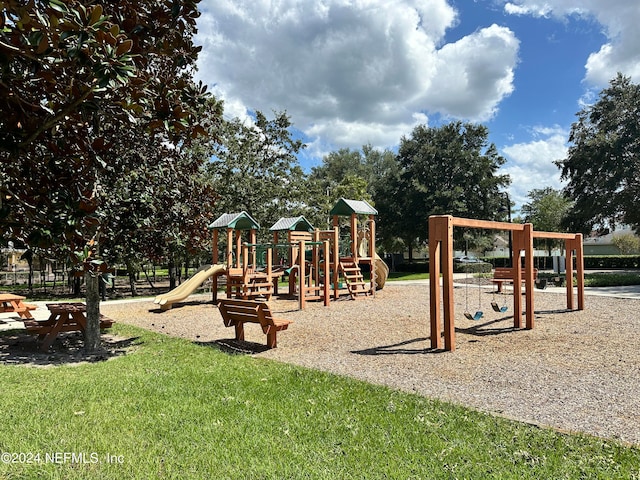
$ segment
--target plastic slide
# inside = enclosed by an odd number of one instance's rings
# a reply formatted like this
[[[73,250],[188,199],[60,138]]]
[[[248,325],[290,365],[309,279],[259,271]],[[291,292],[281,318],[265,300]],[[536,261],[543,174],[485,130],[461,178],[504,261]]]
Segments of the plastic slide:
[[[201,286],[203,282],[209,278],[226,270],[225,265],[215,264],[203,267],[199,270],[191,277],[169,292],[165,294],[159,295],[154,299],[154,303],[159,304],[163,310],[170,309],[173,303],[181,301],[189,296]]]
[[[389,269],[385,261],[376,254],[375,259],[375,263],[374,265],[376,277],[376,283],[377,289],[382,289],[384,286],[389,273]]]

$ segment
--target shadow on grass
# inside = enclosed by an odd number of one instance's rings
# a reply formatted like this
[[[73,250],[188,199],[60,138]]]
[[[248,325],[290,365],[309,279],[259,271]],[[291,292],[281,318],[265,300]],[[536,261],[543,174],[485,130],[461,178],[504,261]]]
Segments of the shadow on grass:
[[[139,344],[139,337],[124,338],[109,334],[102,334],[102,340],[103,348],[100,352],[88,354],[84,352],[84,342],[83,335],[79,332],[60,333],[47,352],[41,351],[36,336],[27,334],[23,331],[16,330],[0,333],[0,363],[7,365],[21,365],[45,367],[59,365],[72,365],[105,361],[126,354]]]
[[[246,341],[240,341],[233,339],[221,339],[210,342],[193,342],[195,345],[217,349],[225,353],[235,355],[248,355],[261,353],[270,349],[267,345],[259,343]]]

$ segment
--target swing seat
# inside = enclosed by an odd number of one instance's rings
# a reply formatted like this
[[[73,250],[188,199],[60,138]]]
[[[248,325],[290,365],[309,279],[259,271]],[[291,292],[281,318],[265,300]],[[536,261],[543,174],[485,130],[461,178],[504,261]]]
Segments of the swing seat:
[[[468,312],[465,312],[464,315],[467,319],[476,321],[481,319],[483,316],[483,312],[481,311],[476,311],[474,315],[472,315]]]
[[[492,307],[495,312],[505,312],[509,309],[508,308],[506,305],[500,306],[494,301],[492,301],[491,304]]]

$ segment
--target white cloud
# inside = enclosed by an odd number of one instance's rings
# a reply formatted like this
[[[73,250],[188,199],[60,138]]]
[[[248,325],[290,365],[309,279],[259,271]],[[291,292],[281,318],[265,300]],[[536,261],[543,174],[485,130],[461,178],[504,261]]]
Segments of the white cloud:
[[[551,0],[547,0],[542,3],[535,0],[520,0],[516,2],[507,2],[504,8],[506,13],[512,14],[548,17],[552,16],[560,19],[575,15],[594,19],[601,25],[608,40],[598,51],[591,54],[585,64],[585,79],[589,85],[599,88],[607,85],[610,80],[619,72],[631,77],[635,81],[640,81],[640,31],[637,26],[640,22],[640,7],[637,0]]]
[[[499,102],[513,92],[513,79],[519,46],[519,42],[508,28],[498,26],[494,24],[463,38],[457,42],[445,45],[437,52],[437,76],[434,80],[431,88],[424,92],[425,102],[437,110],[454,117],[470,119],[474,121],[485,121],[491,118],[496,112]]]
[[[552,127],[536,127],[532,133],[533,140],[531,142],[514,144],[502,148],[501,153],[509,162],[502,168],[501,173],[510,175],[512,180],[510,188],[510,196],[518,207],[529,201],[528,194],[531,190],[549,187],[560,189],[565,185],[560,180],[560,169],[552,162],[566,158],[568,132],[557,126]]]
[[[512,92],[519,45],[510,29],[493,25],[446,44],[444,34],[457,23],[457,13],[447,0],[323,0],[307,1],[285,0],[204,0],[199,4],[203,13],[198,22],[199,33],[195,41],[204,46],[199,61],[199,78],[213,86],[213,91],[225,100],[227,115],[247,110],[286,110],[296,127],[314,139],[325,137],[337,147],[360,147],[367,142],[380,147],[393,145],[428,114],[440,112],[443,116],[481,121],[493,117],[502,99]]]

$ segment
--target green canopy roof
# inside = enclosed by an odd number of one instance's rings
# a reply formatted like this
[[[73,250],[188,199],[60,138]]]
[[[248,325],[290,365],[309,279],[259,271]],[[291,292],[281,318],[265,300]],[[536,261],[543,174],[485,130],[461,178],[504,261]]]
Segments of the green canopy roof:
[[[330,212],[330,215],[347,216],[354,214],[377,215],[378,213],[367,201],[351,200],[340,198]]]
[[[270,226],[270,231],[305,231],[312,232],[315,228],[308,222],[304,216],[299,216],[297,217],[284,217],[280,219],[271,227]]]
[[[247,212],[243,211],[238,213],[223,214],[211,224],[209,225],[209,229],[221,229],[232,228],[238,230],[247,230],[258,229],[261,227]]]

